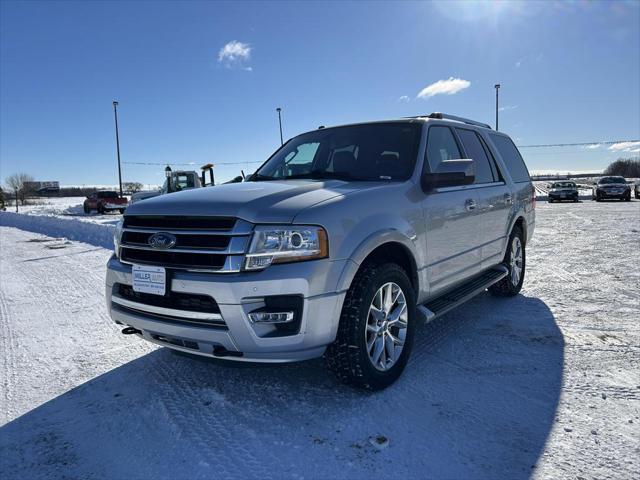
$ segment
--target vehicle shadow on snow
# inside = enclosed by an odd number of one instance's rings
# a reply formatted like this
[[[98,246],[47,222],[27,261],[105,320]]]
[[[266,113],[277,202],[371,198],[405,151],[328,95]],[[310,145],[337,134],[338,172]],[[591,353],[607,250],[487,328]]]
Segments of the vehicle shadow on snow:
[[[500,300],[484,294],[432,324],[419,326],[411,360],[401,380],[383,392],[369,393],[338,385],[325,371],[321,360],[289,365],[263,366],[206,361],[172,354],[168,349],[159,349],[96,378],[44,404],[0,428],[0,459],[2,478],[47,478],[64,476],[83,478],[258,478],[319,478],[387,476],[393,478],[530,478],[554,422],[562,381],[564,342],[550,309],[539,299],[522,296]]]

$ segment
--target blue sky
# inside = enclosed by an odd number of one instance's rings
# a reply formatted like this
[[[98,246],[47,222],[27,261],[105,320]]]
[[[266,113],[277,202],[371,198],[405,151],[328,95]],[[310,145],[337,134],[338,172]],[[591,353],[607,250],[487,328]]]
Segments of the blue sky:
[[[445,111],[494,124],[494,82],[502,83],[500,129],[512,135],[518,145],[640,139],[640,2],[466,2],[458,3],[400,2],[232,3],[210,2],[1,2],[0,16],[0,177],[22,170],[41,180],[59,180],[63,184],[116,184],[117,178],[112,100],[119,100],[122,162],[217,163],[216,174],[222,180],[253,169],[279,145],[276,106],[282,106],[285,138],[319,126]],[[583,171],[603,168],[616,157],[637,155],[638,146],[604,146],[522,150],[531,170]],[[163,167],[123,164],[123,180],[161,184]]]

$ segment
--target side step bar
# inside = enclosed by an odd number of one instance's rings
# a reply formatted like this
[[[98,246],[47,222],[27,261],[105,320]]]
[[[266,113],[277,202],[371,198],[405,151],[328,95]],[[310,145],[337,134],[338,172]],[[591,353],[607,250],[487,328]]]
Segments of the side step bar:
[[[450,291],[443,294],[417,307],[420,314],[425,317],[427,323],[441,316],[485,290],[508,275],[508,269],[503,266],[498,266],[480,274],[471,280]]]

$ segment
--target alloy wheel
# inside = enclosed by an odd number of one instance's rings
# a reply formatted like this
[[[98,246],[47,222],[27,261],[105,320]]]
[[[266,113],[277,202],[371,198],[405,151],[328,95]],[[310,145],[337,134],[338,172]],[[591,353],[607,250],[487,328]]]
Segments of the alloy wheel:
[[[373,366],[380,371],[388,371],[398,360],[403,350],[407,332],[408,313],[405,296],[402,290],[396,283],[388,282],[378,289],[369,308],[365,333],[367,353]]]

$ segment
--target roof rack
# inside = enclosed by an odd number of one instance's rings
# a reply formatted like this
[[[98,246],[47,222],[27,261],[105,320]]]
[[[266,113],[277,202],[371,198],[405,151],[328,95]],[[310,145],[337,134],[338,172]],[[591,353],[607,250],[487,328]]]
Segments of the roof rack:
[[[491,129],[490,125],[465,118],[452,115],[446,114],[439,112],[435,112],[428,115],[422,115],[409,118],[424,118],[424,117],[436,119],[446,120],[450,120],[481,127]]]

